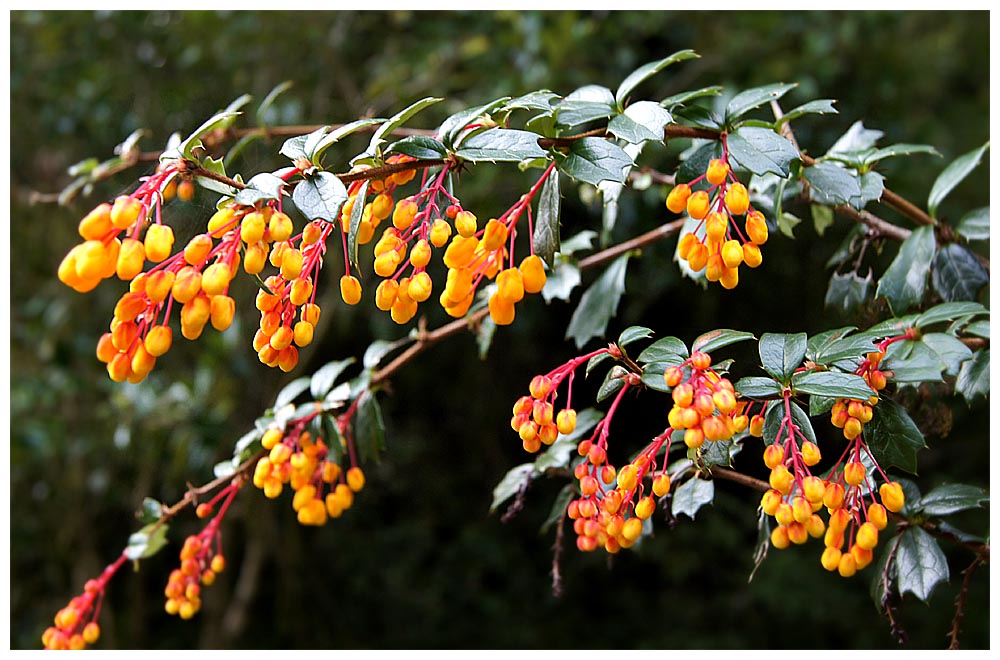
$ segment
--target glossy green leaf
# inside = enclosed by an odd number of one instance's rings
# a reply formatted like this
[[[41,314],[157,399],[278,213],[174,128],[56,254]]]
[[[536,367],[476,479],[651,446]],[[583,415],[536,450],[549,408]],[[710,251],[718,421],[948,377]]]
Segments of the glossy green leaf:
[[[742,397],[754,399],[765,399],[774,398],[780,396],[782,389],[781,385],[772,378],[764,377],[745,377],[740,379],[735,383],[734,388]]]
[[[157,523],[150,523],[138,531],[130,535],[127,546],[124,552],[127,558],[133,561],[150,557],[154,555],[167,544],[166,532],[170,526],[163,524],[153,529]]]
[[[701,459],[701,464],[707,467],[717,466],[732,467],[732,460],[742,449],[742,443],[736,438],[728,440],[710,442],[706,442],[698,449]]]
[[[596,367],[607,361],[613,359],[609,352],[605,352],[594,356],[589,359],[586,364],[584,374],[587,379]]]
[[[477,123],[477,119],[488,115],[510,101],[510,97],[502,97],[488,103],[463,110],[456,113],[445,119],[437,130],[437,134],[443,143],[452,147],[456,146],[462,134],[470,123]]]
[[[351,209],[350,223],[348,230],[348,256],[350,264],[355,268],[358,268],[358,235],[363,216],[365,201],[367,198],[370,180],[365,180],[357,194]]]
[[[831,156],[841,154],[846,154],[864,151],[874,148],[875,143],[884,135],[882,131],[865,128],[861,121],[856,121],[835,143],[828,151],[826,155]]]
[[[921,341],[938,355],[941,361],[945,366],[945,373],[953,376],[957,374],[962,363],[972,357],[972,350],[961,341],[953,335],[942,333],[929,333],[922,336]]]
[[[956,226],[956,231],[969,240],[989,240],[990,236],[989,207],[982,207],[967,213],[961,218]]]
[[[616,344],[620,347],[623,347],[636,341],[652,337],[654,333],[651,329],[641,326],[630,326],[620,334]]]
[[[860,375],[831,371],[820,371],[818,372],[805,372],[795,375],[792,379],[792,387],[798,393],[829,397],[866,400],[875,393]]]
[[[794,433],[796,443],[801,446],[803,437],[813,443],[817,442],[815,432],[810,419],[804,410],[794,401],[789,403],[789,408],[791,412],[791,419],[795,428],[792,432],[787,425],[782,429],[782,422],[785,418],[785,407],[783,401],[778,401],[768,407],[765,416],[763,432],[763,439],[766,444],[772,444],[776,442],[784,443],[787,439],[790,432]],[[779,429],[781,433],[779,438]]]
[[[938,304],[919,315],[911,325],[922,330],[936,323],[948,321],[952,322],[987,312],[986,308],[980,303],[965,301]]]
[[[790,84],[776,83],[746,90],[734,96],[727,105],[725,112],[725,122],[730,125],[749,111],[778,99],[797,86],[796,84]]]
[[[821,99],[808,102],[793,109],[785,113],[776,123],[778,127],[790,121],[809,114],[837,114],[838,112],[834,106],[835,100],[831,99]]]
[[[140,519],[143,524],[150,524],[155,522],[161,518],[163,514],[164,507],[162,503],[155,499],[150,497],[145,497],[142,502],[140,513]]]
[[[880,161],[891,157],[904,156],[908,156],[918,154],[928,154],[940,156],[940,153],[933,147],[929,145],[909,144],[896,144],[886,147],[880,148],[867,155],[864,160],[867,165],[872,165]]]
[[[356,361],[353,357],[342,360],[329,362],[314,373],[310,379],[310,393],[315,400],[321,400],[330,392],[337,380],[344,370]]]
[[[933,489],[921,498],[918,506],[926,515],[939,516],[949,515],[960,511],[977,508],[981,508],[989,502],[989,494],[985,489],[967,484],[943,484]]]
[[[500,505],[516,495],[536,471],[532,463],[524,463],[509,470],[493,490],[493,499],[490,508],[491,513],[495,511]]]
[[[197,160],[193,150],[203,146],[203,144],[200,138],[212,131],[227,128],[242,113],[236,112],[226,112],[224,111],[217,114],[208,119],[185,139],[178,144],[177,151],[180,157],[190,160]],[[167,156],[167,152],[164,152],[162,158]]]
[[[683,483],[674,490],[671,502],[671,511],[674,516],[684,514],[694,519],[699,509],[703,506],[711,503],[714,499],[715,494],[714,481],[692,477]]]
[[[898,314],[917,304],[922,300],[926,287],[927,276],[934,258],[936,245],[932,226],[923,226],[913,231],[902,244],[896,257],[879,281],[875,295],[886,298],[893,313]]]
[[[831,411],[837,400],[835,397],[829,397],[813,395],[809,397],[809,408],[808,413],[811,417],[815,417],[826,414]]]
[[[820,354],[830,345],[843,339],[848,336],[857,329],[856,326],[845,326],[831,329],[809,336],[807,343],[806,359],[815,361],[816,356]]]
[[[776,219],[779,230],[782,234],[790,238],[794,239],[794,228],[802,222],[802,220],[796,216],[788,212],[782,212]]]
[[[537,158],[545,158],[547,154],[538,144],[539,135],[528,131],[496,128],[475,135],[463,141],[455,154],[465,160],[472,162],[515,162]]]
[[[987,348],[976,352],[973,357],[962,364],[955,383],[955,390],[963,396],[970,405],[977,396],[988,396],[990,389],[990,352]]]
[[[727,329],[717,329],[704,333],[696,338],[692,344],[691,349],[692,353],[698,351],[709,353],[725,346],[745,340],[756,339],[752,333]]]
[[[486,360],[497,328],[496,324],[488,314],[475,328],[476,339],[477,343],[478,355],[481,360]]]
[[[532,242],[535,253],[552,269],[555,265],[555,254],[560,251],[560,229],[561,199],[559,174],[557,171],[551,173],[546,179],[539,194],[538,208],[533,231]]]
[[[861,191],[859,196],[852,197],[849,203],[853,207],[858,210],[862,209],[870,202],[875,201],[879,201],[882,197],[885,188],[884,181],[885,177],[878,172],[873,171],[869,171],[860,176],[860,187]]]
[[[937,178],[932,186],[928,199],[928,211],[932,218],[936,218],[939,205],[955,187],[971,173],[979,164],[989,145],[988,141],[984,145],[961,156],[948,165]]]
[[[301,377],[293,380],[287,384],[281,389],[276,397],[273,407],[276,410],[281,408],[295,400],[297,397],[310,388],[311,383],[311,379],[307,377]]]
[[[365,391],[360,397],[355,415],[354,428],[356,442],[360,460],[363,463],[373,460],[378,461],[381,452],[385,447],[385,427],[380,407],[376,398],[371,391]]]
[[[625,384],[624,377],[629,372],[620,366],[613,366],[606,374],[604,379],[594,399],[598,402],[603,401],[618,392]]]
[[[621,147],[603,138],[589,137],[574,142],[567,154],[556,154],[558,166],[562,172],[580,181],[596,185],[605,180],[621,183],[625,183],[627,170],[633,166],[633,160]]]
[[[569,302],[573,291],[581,282],[580,270],[575,259],[558,254],[554,261],[554,268],[547,272],[547,279],[541,294],[543,298],[547,303],[557,298]]]
[[[676,177],[677,183],[688,183],[704,175],[711,160],[722,157],[722,147],[719,141],[709,141],[699,147],[689,154],[687,158],[680,163]],[[704,180],[691,188],[695,190],[707,188],[708,184]]]
[[[942,372],[945,368],[945,364],[934,350],[920,341],[904,341],[892,345],[887,349],[885,358],[882,363],[882,368],[892,372],[892,380],[898,383],[933,381],[942,381]]]
[[[664,376],[666,369],[673,366],[679,366],[685,359],[678,355],[673,355],[662,361],[650,362],[643,365],[643,371],[641,375],[642,383],[647,387],[656,391],[665,392],[669,392],[673,389],[667,385]]]
[[[537,90],[510,100],[503,104],[501,109],[506,112],[519,109],[550,111],[554,102],[560,98],[558,95],[548,90]]]
[[[411,337],[405,336],[394,341],[382,340],[374,340],[366,349],[362,358],[362,364],[365,370],[373,369],[379,365],[384,357],[398,348],[412,341]]]
[[[770,172],[782,177],[787,177],[790,173],[791,162],[799,158],[799,154],[793,145],[785,138],[768,128],[744,126],[728,136],[727,143],[731,157],[739,167],[757,175],[762,175]]]
[[[988,339],[990,339],[990,321],[979,320],[970,323],[962,329],[963,334]]]
[[[916,475],[917,470],[916,453],[926,445],[923,435],[903,407],[891,399],[883,398],[873,408],[872,420],[865,426],[865,437],[876,460],[883,469],[894,466]]]
[[[807,343],[807,337],[805,333],[789,334],[782,334],[766,333],[761,336],[759,344],[759,354],[761,358],[763,368],[776,380],[784,384],[788,383],[796,369],[801,365],[806,353]]]
[[[852,198],[861,197],[861,189],[859,177],[856,173],[829,162],[821,162],[811,167],[803,168],[802,172],[803,176],[810,186],[812,199],[818,203],[827,205],[848,204]]]
[[[815,363],[825,366],[847,359],[860,361],[866,354],[875,350],[875,338],[869,333],[859,333],[834,339],[819,346],[811,358]]]
[[[636,144],[649,140],[660,141],[664,139],[664,126],[673,122],[672,117],[668,111],[655,102],[647,101],[640,101],[627,107],[624,112],[613,117],[608,126],[608,131],[618,137],[631,143]]]
[[[679,357],[682,361],[687,358],[689,354],[687,347],[684,342],[677,338],[672,336],[667,336],[657,340],[645,348],[639,355],[637,359],[640,363],[657,362],[668,360],[672,360]]]
[[[901,595],[911,593],[924,602],[928,601],[934,588],[942,582],[946,582],[950,576],[947,560],[937,541],[921,527],[911,526],[902,533],[896,554],[895,561],[898,589]]]
[[[826,229],[834,223],[834,218],[833,209],[828,206],[817,204],[810,204],[810,214],[813,221],[814,228],[818,235],[822,237]]]
[[[386,137],[399,128],[420,111],[443,100],[442,98],[426,97],[409,106],[386,120],[371,120],[382,123],[373,135],[366,151],[351,160],[351,165],[370,159],[380,159],[382,145],[386,142]]]
[[[271,173],[259,173],[251,178],[246,184],[246,188],[238,192],[234,198],[235,203],[245,206],[252,206],[263,200],[280,200],[282,190],[285,185],[285,181]]]
[[[586,85],[568,95],[554,107],[556,120],[558,124],[565,126],[573,126],[600,119],[604,119],[616,114],[615,100],[608,88],[597,85]]]
[[[933,289],[946,301],[975,300],[984,286],[989,285],[989,272],[969,249],[956,243],[949,243],[936,252],[932,274]]]
[[[670,96],[660,101],[660,105],[668,109],[672,109],[677,106],[685,104],[693,100],[709,96],[719,96],[724,89],[720,86],[710,86],[699,89],[681,92]]]
[[[619,106],[623,105],[631,92],[640,84],[666,67],[678,62],[699,57],[695,51],[689,49],[676,52],[669,56],[660,60],[647,63],[641,66],[627,76],[618,87],[614,97]]]
[[[431,137],[422,135],[412,135],[392,143],[387,149],[388,152],[401,153],[419,159],[426,159],[430,160],[442,158],[446,156],[448,152],[444,144]]]
[[[300,181],[294,188],[292,198],[296,206],[309,220],[322,219],[331,222],[337,222],[340,217],[341,208],[348,198],[348,194],[344,185],[337,176],[329,172],[321,171]]]
[[[578,349],[588,342],[591,338],[604,336],[608,324],[616,312],[620,298],[625,290],[625,278],[629,256],[627,252],[610,264],[602,275],[584,293],[570,320],[565,334],[566,339],[573,339]]]
[[[834,273],[831,277],[827,290],[824,303],[827,308],[841,312],[846,315],[853,313],[856,309],[868,301],[870,295],[872,280],[872,276],[870,272],[863,279],[854,272],[840,274]]]
[[[540,533],[544,534],[556,523],[567,515],[567,509],[570,503],[576,496],[576,490],[573,484],[566,484],[557,494],[546,520],[542,524],[540,528]]]

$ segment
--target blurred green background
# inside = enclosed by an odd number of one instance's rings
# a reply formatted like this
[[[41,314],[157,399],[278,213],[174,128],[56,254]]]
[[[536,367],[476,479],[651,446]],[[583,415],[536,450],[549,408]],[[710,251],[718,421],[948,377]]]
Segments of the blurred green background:
[[[447,98],[411,123],[427,129],[460,108],[545,87],[563,96],[582,84],[616,85],[638,65],[692,47],[702,59],[675,65],[640,88],[649,99],[718,83],[733,91],[772,82],[798,82],[785,108],[816,98],[837,98],[840,115],[800,119],[795,126],[801,147],[819,156],[857,119],[887,134],[882,143],[931,143],[944,156],[886,160],[887,185],[920,204],[944,164],[989,139],[988,12],[248,12],[18,12],[11,12],[11,528],[11,647],[34,649],[54,613],[116,557],[138,524],[134,514],[145,495],[174,503],[188,483],[203,484],[284,383],[331,360],[360,354],[372,340],[398,338],[406,333],[367,303],[349,309],[329,296],[337,287],[321,283],[327,322],[293,375],[262,367],[249,345],[257,321],[251,283],[237,279],[238,322],[223,335],[209,329],[196,343],[179,340],[144,384],[112,384],[92,352],[125,285],[107,282],[89,295],[76,294],[55,280],[58,262],[76,241],[77,220],[96,203],[129,189],[140,170],[115,177],[69,207],[29,203],[32,192],[52,193],[68,183],[67,167],[91,155],[103,158],[134,129],[149,128],[143,149],[159,149],[173,130],[185,134],[243,92],[259,100],[284,79],[295,81],[269,117],[276,124],[337,123],[364,115],[387,116],[425,95]],[[568,537],[562,560],[564,595],[555,599],[550,584],[552,534],[537,533],[560,483],[537,484],[520,515],[505,524],[488,512],[493,487],[506,471],[526,458],[508,424],[510,406],[535,375],[578,353],[563,337],[573,305],[534,298],[519,307],[517,323],[499,331],[486,360],[480,363],[472,336],[459,336],[427,351],[394,378],[383,401],[389,448],[350,513],[318,530],[298,526],[287,496],[273,503],[251,488],[241,494],[223,528],[229,567],[207,594],[198,617],[185,623],[164,613],[162,590],[185,535],[199,529],[191,514],[176,519],[165,551],[114,578],[101,619],[103,648],[556,648],[896,648],[868,595],[870,570],[849,581],[821,570],[817,544],[771,553],[750,584],[758,494],[720,482],[715,504],[671,528],[659,520],[654,538],[634,553],[581,555]],[[821,238],[804,222],[794,242],[776,234],[764,252],[764,265],[732,292],[682,282],[672,262],[673,240],[651,247],[629,267],[626,294],[608,336],[637,323],[689,341],[709,328],[812,332],[852,322],[821,309],[829,273],[821,267],[850,227],[840,221]],[[987,404],[930,400],[914,416],[926,429],[948,417],[954,426],[947,438],[931,434],[919,460],[922,487],[948,481],[989,484]],[[926,606],[908,597],[899,612],[911,648],[944,648],[967,554],[948,546],[954,576]],[[477,169],[461,183],[462,201],[483,218],[502,211],[530,185],[531,175],[501,166]],[[618,417],[610,441],[623,454],[638,448],[664,425],[662,399],[644,394]],[[971,590],[961,637],[963,648],[989,648],[989,569],[980,567]],[[624,201],[615,242],[654,227],[668,219],[657,187]],[[563,236],[599,226],[600,211],[564,180]],[[952,219],[989,201],[985,166],[951,195],[941,211]],[[195,233],[215,202],[204,190],[191,205],[172,205],[168,219],[180,232]],[[245,176],[279,167],[278,140],[249,149],[234,168]],[[737,467],[758,475],[763,471],[756,450],[746,451]],[[430,328],[449,320],[436,305],[426,305]],[[757,357],[736,347],[729,354],[751,369]],[[983,514],[969,518],[970,532],[989,533]]]

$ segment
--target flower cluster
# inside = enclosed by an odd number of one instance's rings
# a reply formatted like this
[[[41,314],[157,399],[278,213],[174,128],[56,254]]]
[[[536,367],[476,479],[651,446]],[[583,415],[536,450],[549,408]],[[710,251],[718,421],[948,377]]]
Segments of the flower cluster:
[[[224,570],[226,562],[222,552],[220,524],[233,499],[243,484],[242,479],[236,479],[219,492],[210,502],[199,504],[196,511],[199,518],[206,518],[212,515],[215,504],[223,500],[218,512],[200,533],[186,537],[180,555],[180,566],[171,572],[164,593],[166,600],[164,610],[171,615],[177,615],[184,619],[191,619],[201,608],[201,589],[213,584],[218,574]]]
[[[44,648],[48,650],[82,650],[88,645],[92,645],[99,639],[101,631],[97,623],[107,584],[117,571],[128,560],[124,552],[116,561],[106,567],[98,578],[88,580],[85,584],[83,594],[73,598],[66,607],[60,609],[54,618],[54,625],[47,628],[41,638]]]
[[[844,437],[848,440],[853,440],[862,433],[864,425],[870,421],[873,415],[872,406],[878,402],[878,392],[885,388],[887,383],[886,375],[878,367],[885,355],[885,347],[881,344],[879,350],[868,354],[856,369],[855,373],[862,376],[873,391],[873,395],[866,401],[847,399],[838,399],[834,404],[831,410],[831,422],[834,426],[843,430]]]
[[[762,263],[761,247],[768,239],[768,230],[763,214],[751,206],[747,187],[736,179],[729,165],[726,143],[724,138],[722,158],[711,160],[705,173],[690,182],[676,185],[667,196],[666,205],[671,212],[678,213],[686,212],[692,219],[700,221],[693,231],[686,233],[679,239],[678,254],[695,273],[704,269],[706,279],[711,282],[718,282],[726,289],[733,289],[739,282],[739,267],[742,263],[753,269]],[[735,219],[746,214],[743,233]],[[706,190],[694,190],[703,179],[709,185]]]
[[[331,456],[330,450],[322,438],[313,438],[309,432],[302,430],[304,425],[297,425],[286,433],[274,426],[263,433],[262,446],[270,453],[257,462],[252,482],[270,499],[278,498],[286,483],[294,490],[293,508],[301,525],[322,526],[331,518],[337,518],[353,505],[354,497],[365,485],[365,476],[360,467],[354,465],[345,471]],[[349,448],[353,459],[353,444]]]
[[[684,442],[690,448],[699,448],[706,440],[713,441],[729,440],[735,434],[748,429],[749,417],[743,413],[745,403],[738,400],[732,383],[711,368],[712,360],[709,354],[695,350],[691,356],[679,365],[668,367],[664,373],[665,384],[672,388],[671,393],[673,405],[668,414],[668,421],[672,429],[684,432]]]

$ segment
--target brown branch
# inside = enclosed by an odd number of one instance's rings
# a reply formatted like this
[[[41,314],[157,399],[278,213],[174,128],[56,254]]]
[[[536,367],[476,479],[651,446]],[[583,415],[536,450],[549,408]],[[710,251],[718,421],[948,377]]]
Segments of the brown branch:
[[[719,478],[732,481],[744,485],[761,492],[767,492],[771,487],[767,482],[748,476],[730,469],[718,466],[714,466],[710,468],[709,473],[713,478]]]
[[[602,251],[589,256],[579,261],[578,265],[581,270],[604,264],[632,250],[638,249],[679,232],[683,228],[684,219],[667,223],[634,238]]]
[[[957,650],[959,646],[958,636],[961,622],[964,616],[964,610],[973,572],[983,561],[982,556],[977,555],[971,564],[963,571],[964,577],[961,589],[955,601],[956,609],[952,624],[952,628],[949,634],[951,641],[949,645],[949,650]]]

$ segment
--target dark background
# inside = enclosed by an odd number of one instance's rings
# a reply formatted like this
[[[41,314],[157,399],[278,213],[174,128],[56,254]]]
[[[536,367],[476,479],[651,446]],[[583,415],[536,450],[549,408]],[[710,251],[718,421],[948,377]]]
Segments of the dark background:
[[[890,187],[922,206],[934,177],[952,160],[989,138],[988,13],[597,12],[22,12],[11,13],[11,647],[34,649],[54,613],[116,557],[138,524],[134,514],[145,495],[174,503],[189,483],[202,484],[285,383],[334,359],[360,355],[373,338],[394,339],[406,333],[367,303],[348,309],[330,296],[337,287],[321,283],[327,322],[293,375],[260,366],[249,344],[257,320],[251,283],[237,279],[238,322],[224,335],[209,330],[195,343],[179,340],[139,387],[112,384],[92,353],[124,285],[109,282],[84,296],[55,280],[58,262],[76,241],[76,222],[95,204],[129,189],[140,170],[122,174],[68,207],[29,203],[32,191],[52,193],[68,183],[67,167],[89,156],[104,157],[135,128],[149,128],[144,149],[160,149],[172,131],[187,132],[244,92],[261,98],[284,79],[296,83],[275,105],[272,123],[340,123],[363,115],[388,116],[425,95],[447,97],[410,124],[427,129],[460,108],[545,87],[563,95],[586,83],[615,87],[634,67],[692,47],[702,58],[674,66],[636,90],[651,99],[717,83],[732,91],[777,81],[800,83],[782,102],[786,109],[815,98],[835,98],[841,114],[797,120],[796,135],[805,151],[819,156],[856,120],[886,133],[883,143],[931,143],[944,157],[892,158],[881,169]],[[480,363],[472,336],[462,335],[429,349],[400,372],[383,398],[389,448],[350,513],[318,530],[297,525],[287,496],[273,503],[251,488],[239,496],[223,528],[229,568],[206,593],[203,610],[190,622],[165,615],[162,591],[184,536],[199,529],[192,514],[176,519],[165,551],[114,578],[102,616],[102,648],[451,648],[455,647],[820,648],[897,647],[867,594],[871,568],[848,581],[821,569],[818,543],[770,554],[750,584],[758,494],[720,482],[714,504],[671,529],[658,520],[655,537],[634,552],[580,555],[568,537],[563,555],[564,596],[553,598],[550,585],[552,535],[537,532],[561,483],[541,482],[532,487],[524,511],[506,525],[488,511],[493,487],[508,469],[527,460],[506,420],[530,379],[578,353],[563,336],[573,305],[531,296]],[[701,288],[679,277],[670,239],[631,261],[624,297],[608,336],[636,323],[689,341],[712,328],[813,332],[853,322],[822,309],[829,272],[821,267],[850,227],[840,220],[821,237],[805,221],[792,241],[773,232],[761,266],[732,291]],[[948,480],[988,485],[988,408],[948,399],[945,408],[924,407],[914,414],[925,429],[951,414],[954,426],[947,438],[931,434],[918,462],[923,489]],[[944,648],[967,554],[948,545],[953,578],[934,593],[929,607],[907,596],[899,614],[912,648]],[[501,212],[529,186],[534,175],[503,166],[479,168],[462,183],[462,200],[482,218]],[[625,456],[663,428],[663,399],[647,394],[626,403],[612,430],[612,445]],[[614,243],[665,222],[664,189],[626,196]],[[989,570],[980,567],[971,589],[961,638],[964,648],[989,647]],[[564,179],[563,236],[599,226],[600,211]],[[985,166],[959,187],[941,208],[951,221],[989,201]],[[207,217],[216,198],[202,191],[193,204],[172,206],[170,223],[190,234]],[[277,141],[251,148],[235,168],[247,177],[279,166]],[[757,359],[750,345],[726,351],[750,372]],[[758,451],[741,454],[737,468],[762,476]],[[449,320],[435,304],[421,306],[432,328]],[[668,172],[678,149],[650,153]],[[984,514],[967,519],[971,532],[988,533]],[[365,147],[359,141],[330,156],[349,157]],[[874,211],[893,222],[907,222],[881,206]]]

